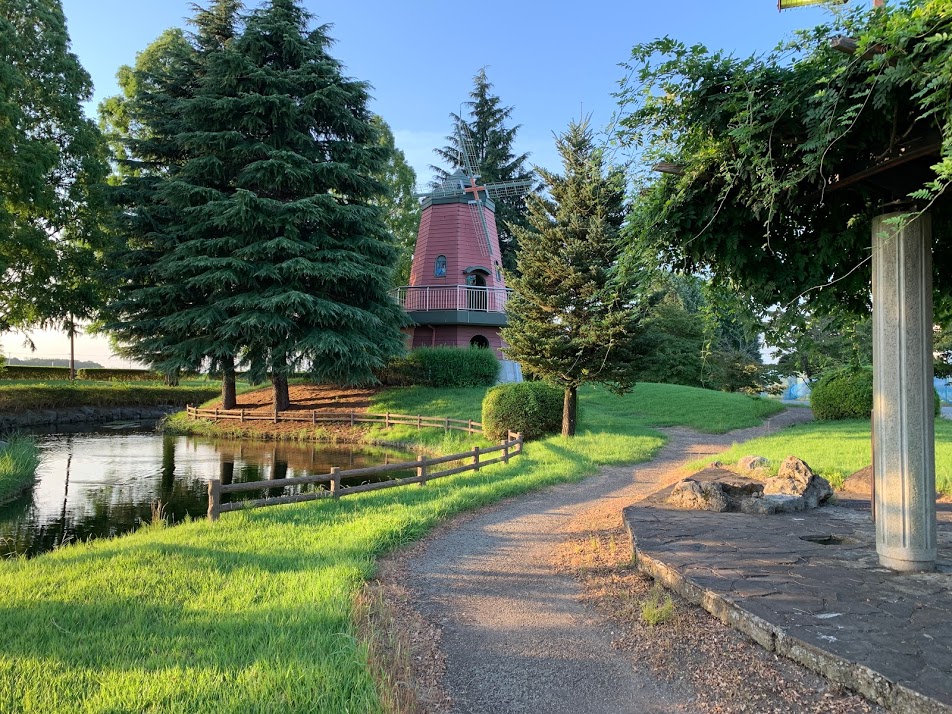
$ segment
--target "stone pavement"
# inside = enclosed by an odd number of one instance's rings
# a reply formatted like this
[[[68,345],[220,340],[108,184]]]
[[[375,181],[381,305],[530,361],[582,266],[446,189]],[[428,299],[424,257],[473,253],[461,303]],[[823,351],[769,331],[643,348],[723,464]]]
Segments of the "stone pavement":
[[[936,573],[900,575],[879,567],[875,549],[875,534],[867,502],[840,498],[837,504],[810,511],[766,516],[676,510],[664,504],[670,487],[624,510],[638,568],[754,639],[764,647],[795,660],[897,712],[952,713],[952,504],[939,504],[939,561]]]

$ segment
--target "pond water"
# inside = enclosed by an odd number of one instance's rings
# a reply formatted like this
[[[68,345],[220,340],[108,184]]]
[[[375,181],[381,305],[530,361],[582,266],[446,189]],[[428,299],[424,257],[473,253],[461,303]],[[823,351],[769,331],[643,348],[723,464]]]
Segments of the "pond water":
[[[95,427],[59,428],[55,432],[34,431],[42,455],[35,485],[15,500],[0,507],[0,556],[36,555],[68,543],[124,533],[152,520],[158,503],[167,522],[176,523],[188,517],[204,518],[207,510],[207,480],[220,477],[224,483],[256,481],[326,473],[334,466],[346,469],[413,460],[414,455],[391,450],[333,445],[253,441],[215,440],[201,437],[167,436],[157,433],[151,423],[114,423]],[[263,493],[278,495],[290,492],[279,488],[228,495],[224,498],[261,498]],[[411,471],[389,473],[388,478],[399,478],[415,474]]]

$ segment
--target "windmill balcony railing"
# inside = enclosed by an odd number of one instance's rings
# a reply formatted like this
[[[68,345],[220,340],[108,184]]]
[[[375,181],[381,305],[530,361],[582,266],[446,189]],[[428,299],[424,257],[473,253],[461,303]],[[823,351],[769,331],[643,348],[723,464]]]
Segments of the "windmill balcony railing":
[[[462,311],[504,312],[510,290],[505,288],[495,288],[476,286],[459,285],[455,286],[406,286],[395,289],[395,297],[406,312],[451,310]]]

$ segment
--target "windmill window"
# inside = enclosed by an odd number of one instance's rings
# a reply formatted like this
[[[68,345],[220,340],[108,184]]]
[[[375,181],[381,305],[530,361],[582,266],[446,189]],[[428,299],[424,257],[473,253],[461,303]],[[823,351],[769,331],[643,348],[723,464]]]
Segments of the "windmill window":
[[[447,260],[445,255],[439,255],[436,259],[435,263],[434,272],[434,277],[445,277],[447,270]]]

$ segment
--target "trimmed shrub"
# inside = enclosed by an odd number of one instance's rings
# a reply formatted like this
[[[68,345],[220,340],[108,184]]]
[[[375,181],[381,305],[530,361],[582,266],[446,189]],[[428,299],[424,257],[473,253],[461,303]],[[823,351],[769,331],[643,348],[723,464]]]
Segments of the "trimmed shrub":
[[[77,378],[82,380],[99,381],[164,381],[164,376],[154,371],[143,369],[122,369],[100,368],[85,368],[77,370]]]
[[[543,382],[523,382],[498,385],[488,391],[482,405],[482,419],[484,436],[491,441],[499,441],[505,439],[508,431],[521,432],[526,440],[561,432],[564,392]]]
[[[149,407],[170,405],[177,406],[202,403],[219,395],[221,390],[213,387],[168,387],[157,385],[101,385],[78,382],[73,384],[62,385],[40,384],[10,385],[0,388],[0,412],[15,412],[36,409],[52,409],[78,407]]]
[[[50,367],[27,365],[6,365],[0,374],[0,378],[14,380],[40,380],[45,381],[68,380],[70,371],[68,367]]]
[[[499,361],[492,350],[475,348],[436,347],[414,349],[404,357],[392,361],[377,375],[383,385],[392,386],[469,387],[494,385],[499,371]]]
[[[873,371],[871,367],[844,367],[826,373],[811,390],[810,401],[814,416],[818,420],[869,419],[873,405]],[[934,388],[934,415],[939,416],[941,409],[941,401],[937,392]]]

